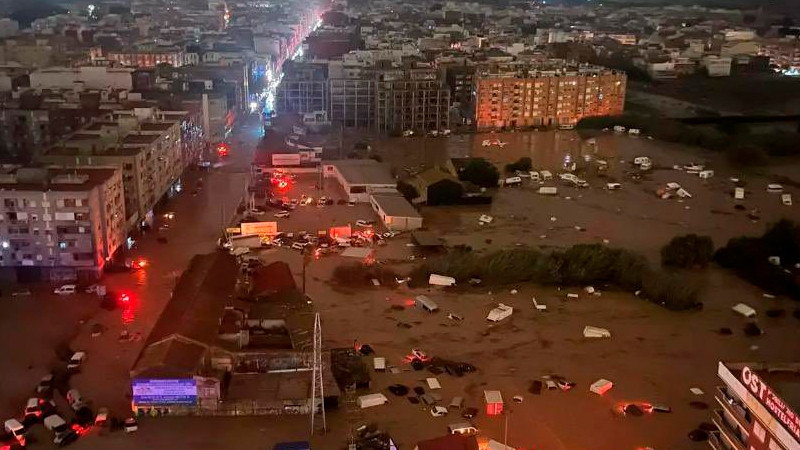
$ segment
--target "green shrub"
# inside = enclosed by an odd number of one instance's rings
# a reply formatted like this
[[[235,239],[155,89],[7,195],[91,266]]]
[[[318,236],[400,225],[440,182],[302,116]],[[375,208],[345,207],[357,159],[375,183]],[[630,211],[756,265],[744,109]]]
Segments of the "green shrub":
[[[695,234],[689,234],[675,237],[661,249],[661,261],[663,266],[682,268],[705,267],[709,264],[712,259],[714,251],[714,247],[712,239],[707,236],[699,236]]]
[[[497,187],[500,175],[498,169],[490,162],[483,158],[474,158],[467,163],[463,170],[459,171],[459,179],[463,181],[467,181],[481,187]]]
[[[665,307],[671,310],[684,310],[693,308],[698,304],[698,300],[700,289],[699,285],[691,280],[688,276],[673,272],[657,271],[647,271],[644,276],[642,286],[642,294],[649,300]]]
[[[563,253],[563,262],[561,269],[563,283],[573,285],[606,283],[614,281],[615,269],[620,251],[598,244],[580,244],[571,247]]]

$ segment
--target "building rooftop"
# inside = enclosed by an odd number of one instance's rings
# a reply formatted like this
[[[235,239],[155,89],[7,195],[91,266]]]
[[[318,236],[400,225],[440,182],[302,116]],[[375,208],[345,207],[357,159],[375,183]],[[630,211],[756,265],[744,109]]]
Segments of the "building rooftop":
[[[30,168],[21,168],[0,174],[0,190],[9,191],[39,191],[46,190],[60,192],[75,192],[88,191],[107,182],[115,173],[115,169],[109,168],[86,168],[64,169]]]
[[[140,131],[165,131],[170,129],[176,122],[148,122],[140,124]]]
[[[377,184],[392,185],[396,183],[395,179],[392,176],[388,166],[371,159],[365,159],[359,160],[355,159],[353,160],[339,160],[327,163],[334,165],[347,182],[352,185],[362,185]]]
[[[409,217],[422,218],[418,211],[403,197],[399,195],[373,195],[372,198],[385,213],[390,216],[403,217]]]
[[[160,135],[149,134],[145,135],[133,134],[129,134],[124,137],[122,143],[123,145],[150,144],[154,142],[160,138]]]

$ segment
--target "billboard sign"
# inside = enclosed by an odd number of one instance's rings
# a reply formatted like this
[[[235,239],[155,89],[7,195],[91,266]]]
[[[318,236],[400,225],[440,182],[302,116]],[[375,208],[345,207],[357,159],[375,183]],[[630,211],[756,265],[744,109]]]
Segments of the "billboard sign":
[[[742,370],[740,378],[742,382],[753,395],[761,402],[777,421],[783,425],[790,433],[796,439],[800,438],[800,419],[787,403],[780,398],[761,378],[756,372],[749,367],[745,366]]]
[[[135,404],[144,405],[195,405],[197,402],[197,388],[195,379],[190,378],[188,379],[134,379],[132,382],[133,400]]]
[[[270,236],[274,235],[278,233],[277,222],[244,222],[240,224],[240,226],[242,235],[249,235]]]
[[[271,156],[272,160],[272,164],[274,167],[289,166],[299,166],[301,163],[301,158],[300,154],[295,153],[287,154],[280,154],[276,153]]]

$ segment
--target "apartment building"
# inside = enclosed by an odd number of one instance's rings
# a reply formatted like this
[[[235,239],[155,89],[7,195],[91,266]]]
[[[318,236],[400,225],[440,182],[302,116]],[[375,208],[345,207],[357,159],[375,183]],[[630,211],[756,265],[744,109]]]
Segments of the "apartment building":
[[[100,66],[83,66],[81,67],[52,67],[35,71],[30,74],[30,87],[36,89],[120,89],[129,91],[133,89],[133,69],[123,68],[112,68]]]
[[[153,208],[162,197],[173,192],[179,184],[181,174],[184,168],[181,121],[173,118],[168,119],[155,108],[135,108],[131,110],[116,111],[103,120],[98,120],[44,152],[41,158],[44,162],[72,166],[112,167],[119,168],[122,173],[128,227],[133,228],[139,223],[152,221]]]
[[[376,118],[374,127],[378,130],[384,132],[402,132],[408,130],[424,132],[449,128],[450,98],[450,91],[441,76],[433,69],[415,69],[399,70],[393,69],[380,72],[377,78],[376,93]]]
[[[710,435],[708,442],[711,448],[717,450],[794,450],[800,447],[800,363],[777,364],[759,363],[733,363],[719,362],[717,373],[723,384],[717,388],[715,393],[717,408],[712,411],[712,420],[719,430]]]
[[[154,67],[160,64],[167,64],[174,67],[182,67],[185,63],[185,56],[183,50],[179,47],[159,48],[150,49],[131,49],[119,51],[111,51],[105,56],[108,60],[116,62],[124,66],[129,67],[147,68]]]
[[[122,176],[120,171],[114,168],[94,169],[62,169],[7,167],[0,174],[0,270],[12,270],[19,281],[31,281],[83,279],[94,279],[99,276],[105,264],[125,242],[126,231]]]
[[[477,128],[481,130],[509,127],[554,126],[572,126],[584,117],[621,114],[624,108],[626,85],[626,76],[623,72],[592,66],[550,68],[512,67],[505,68],[499,67],[480,70],[477,80],[476,116]]]

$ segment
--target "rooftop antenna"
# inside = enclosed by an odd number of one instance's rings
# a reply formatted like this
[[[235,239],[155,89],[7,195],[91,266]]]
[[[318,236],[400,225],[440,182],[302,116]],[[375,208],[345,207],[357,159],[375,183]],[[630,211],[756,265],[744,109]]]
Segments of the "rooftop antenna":
[[[321,414],[323,434],[327,431],[324,401],[323,377],[322,372],[323,368],[322,359],[322,343],[320,315],[317,311],[315,315],[313,346],[312,392],[311,419],[311,434],[313,435],[315,431],[315,417],[318,413],[316,408],[319,404],[319,414]]]

